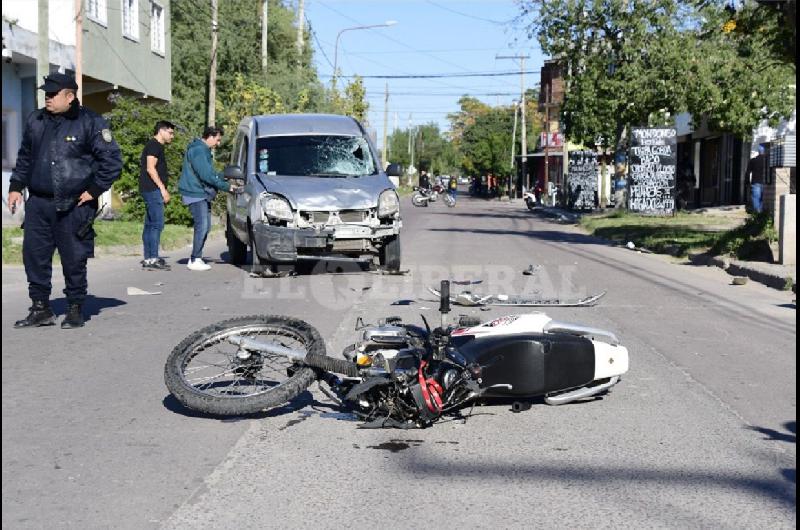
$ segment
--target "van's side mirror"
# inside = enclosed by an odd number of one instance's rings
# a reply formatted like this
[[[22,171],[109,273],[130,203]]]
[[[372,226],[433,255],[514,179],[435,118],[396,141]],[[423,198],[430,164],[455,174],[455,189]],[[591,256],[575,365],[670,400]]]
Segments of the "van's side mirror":
[[[396,163],[392,163],[386,168],[386,172],[387,176],[392,176],[399,177],[403,176],[403,169],[402,165]]]
[[[227,180],[245,180],[241,169],[238,165],[229,165],[224,168],[223,177]]]

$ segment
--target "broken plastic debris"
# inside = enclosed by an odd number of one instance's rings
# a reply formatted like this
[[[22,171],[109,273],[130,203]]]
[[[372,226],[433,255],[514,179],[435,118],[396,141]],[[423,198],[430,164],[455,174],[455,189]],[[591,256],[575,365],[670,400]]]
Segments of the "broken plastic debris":
[[[146,291],[142,289],[136,287],[132,287],[128,286],[127,289],[127,295],[133,296],[136,295],[158,295],[163,293],[160,291]]]
[[[629,241],[626,245],[627,248],[632,250],[635,249],[635,244],[631,241]]]

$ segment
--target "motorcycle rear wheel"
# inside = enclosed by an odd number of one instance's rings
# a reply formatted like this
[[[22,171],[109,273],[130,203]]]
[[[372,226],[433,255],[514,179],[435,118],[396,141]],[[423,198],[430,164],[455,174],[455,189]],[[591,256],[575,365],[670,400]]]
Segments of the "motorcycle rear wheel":
[[[325,355],[324,341],[314,327],[304,321],[282,316],[255,315],[226,320],[200,329],[182,341],[170,354],[165,366],[165,384],[179,402],[188,408],[213,415],[243,415],[255,413],[284,404],[304,391],[317,377],[311,368],[294,364],[285,357],[261,352],[251,352],[248,359],[242,360],[237,355],[238,347],[228,342],[227,338],[233,335],[245,336],[264,342],[271,342],[311,354]]]
[[[417,207],[427,207],[429,202],[422,194],[418,193],[414,193],[411,198],[412,204]]]

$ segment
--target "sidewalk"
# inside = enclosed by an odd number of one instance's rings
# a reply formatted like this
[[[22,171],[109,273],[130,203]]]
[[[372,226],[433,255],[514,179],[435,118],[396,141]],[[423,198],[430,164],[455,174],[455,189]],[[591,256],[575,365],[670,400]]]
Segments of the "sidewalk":
[[[791,290],[796,293],[796,265],[784,265],[771,263],[751,261],[742,261],[726,256],[712,256],[703,252],[689,253],[689,260],[693,265],[716,266],[737,277],[746,277],[751,280],[779,290],[786,290],[788,285],[792,285]],[[556,220],[561,223],[570,224],[576,224],[580,220],[581,214],[557,207],[537,206],[533,212]]]

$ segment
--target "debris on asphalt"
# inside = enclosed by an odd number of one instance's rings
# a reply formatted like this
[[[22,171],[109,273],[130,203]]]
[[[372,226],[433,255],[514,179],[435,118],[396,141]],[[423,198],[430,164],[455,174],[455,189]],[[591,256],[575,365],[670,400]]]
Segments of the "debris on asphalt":
[[[130,285],[127,289],[127,295],[131,296],[140,295],[159,295],[163,293],[160,291],[146,291],[142,289],[135,287],[130,287]]]
[[[732,282],[733,285],[744,285],[748,282],[748,277],[744,276],[735,276],[737,277],[733,277]]]
[[[409,305],[415,303],[415,301],[413,300],[408,299],[404,299],[402,300],[398,300],[390,304],[390,305],[397,306],[404,305],[402,306]]]
[[[626,245],[627,248],[633,250],[636,248],[634,243],[632,241],[628,241]]]
[[[523,275],[532,275],[536,273],[539,269],[541,265],[536,265],[530,264],[527,269],[522,272]]]

